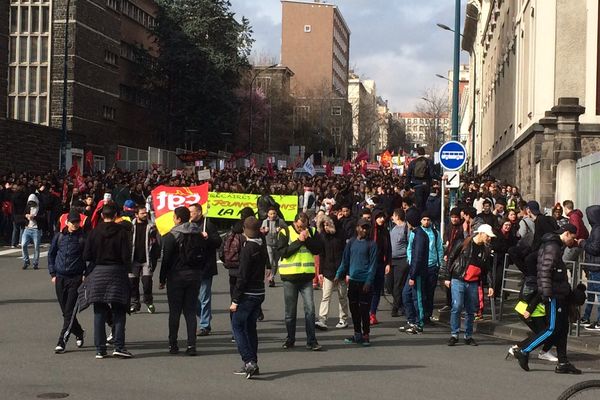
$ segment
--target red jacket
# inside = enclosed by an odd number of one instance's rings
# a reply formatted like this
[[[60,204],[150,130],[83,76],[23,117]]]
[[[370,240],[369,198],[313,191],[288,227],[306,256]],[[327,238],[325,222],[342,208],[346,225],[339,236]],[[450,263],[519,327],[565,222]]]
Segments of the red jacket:
[[[589,232],[586,227],[583,221],[583,215],[580,210],[576,209],[568,213],[567,216],[569,220],[569,223],[573,224],[577,228],[577,232],[576,239],[587,239],[589,235]]]

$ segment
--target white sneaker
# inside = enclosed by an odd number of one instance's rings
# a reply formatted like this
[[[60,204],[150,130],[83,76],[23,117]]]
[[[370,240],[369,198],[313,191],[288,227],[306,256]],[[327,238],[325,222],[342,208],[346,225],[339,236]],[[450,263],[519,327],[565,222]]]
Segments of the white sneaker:
[[[557,362],[558,360],[557,356],[552,352],[552,350],[547,351],[549,352],[540,351],[538,354],[538,359],[544,360],[552,362]]]
[[[316,321],[315,324],[316,328],[320,330],[327,330],[328,328],[326,324],[323,321],[319,320],[320,321]]]
[[[335,327],[337,329],[343,329],[348,327],[348,323],[346,321],[340,320]]]

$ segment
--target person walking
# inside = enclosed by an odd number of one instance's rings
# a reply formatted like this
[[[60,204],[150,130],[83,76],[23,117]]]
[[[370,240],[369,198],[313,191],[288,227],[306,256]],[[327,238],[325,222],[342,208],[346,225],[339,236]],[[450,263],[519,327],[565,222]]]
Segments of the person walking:
[[[529,354],[543,344],[551,344],[556,346],[558,361],[554,372],[561,374],[581,374],[581,370],[578,369],[568,361],[567,352],[567,343],[569,327],[569,312],[571,289],[568,279],[567,269],[562,258],[565,246],[574,246],[578,228],[569,223],[555,232],[544,235],[541,240],[541,245],[537,255],[537,282],[548,317],[548,324],[545,330],[534,336],[512,352],[523,370],[529,371]]]
[[[279,265],[279,270],[284,289],[285,317],[287,336],[282,348],[287,349],[293,348],[295,344],[297,309],[298,295],[302,295],[305,318],[305,325],[307,341],[306,349],[319,352],[322,348],[317,341],[315,333],[315,309],[312,282],[315,272],[315,256],[320,254],[322,250],[321,242],[315,237],[313,229],[309,229],[309,216],[303,212],[296,215],[292,225],[280,231],[278,242],[278,250],[282,258]]]
[[[370,312],[372,297],[372,289],[375,277],[377,265],[377,246],[369,237],[368,233],[371,228],[371,222],[362,218],[357,221],[356,235],[346,244],[341,262],[334,280],[334,285],[348,278],[348,297],[354,330],[354,335],[343,340],[347,344],[359,344],[365,346],[370,346]]]
[[[385,213],[381,209],[376,209],[372,215],[374,223],[371,233],[371,239],[376,245],[378,250],[377,263],[375,278],[373,283],[372,292],[373,297],[371,302],[370,315],[370,325],[376,325],[379,323],[376,316],[382,292],[384,288],[385,278],[385,271],[391,269],[392,255],[392,249],[389,231],[387,227]]]
[[[71,333],[76,336],[76,345],[79,349],[84,343],[85,332],[79,323],[77,318],[74,314],[78,296],[78,290],[81,285],[86,266],[83,257],[85,242],[85,235],[80,225],[81,221],[80,214],[76,212],[70,212],[67,219],[67,227],[54,235],[48,253],[48,270],[55,288],[57,299],[63,315],[63,324],[54,353],[60,354],[64,352]]]
[[[425,211],[427,199],[430,193],[430,189],[432,181],[436,177],[435,169],[432,161],[425,156],[425,149],[420,146],[417,150],[418,157],[413,160],[409,163],[406,177],[407,181],[415,193],[415,205],[418,209],[421,212]]]
[[[238,350],[244,364],[241,370],[237,371],[236,374],[244,374],[248,380],[259,373],[258,360],[258,349],[257,320],[261,311],[261,305],[265,298],[265,286],[264,282],[265,268],[269,261],[267,250],[260,235],[260,228],[261,224],[254,216],[245,219],[243,224],[246,240],[240,254],[239,276],[234,289],[230,309],[233,315],[231,323]]]
[[[40,223],[38,219],[38,214],[40,214],[40,207],[38,197],[34,194],[30,194],[24,212],[26,223],[21,240],[22,247],[23,269],[27,269],[30,265],[30,259],[28,250],[28,246],[31,242],[34,248],[33,269],[36,270],[39,268],[40,248],[42,233]]]
[[[90,233],[86,241],[83,258],[89,263],[86,273],[86,303],[94,305],[94,340],[96,348],[96,358],[101,359],[107,356],[106,345],[107,341],[105,327],[109,313],[112,313],[115,346],[113,356],[124,358],[131,358],[132,354],[125,348],[125,336],[126,314],[130,299],[128,275],[131,262],[131,245],[130,234],[126,227],[115,222],[117,215],[117,210],[114,204],[107,204],[102,209],[101,215],[102,221]]]
[[[594,302],[600,301],[600,209],[600,205],[594,205],[586,208],[586,215],[591,227],[591,233],[587,239],[580,241],[580,247],[585,251],[585,263],[588,264],[585,269],[588,281],[588,295],[587,297],[588,303],[585,307],[581,322],[585,329],[591,331],[600,331],[600,306],[596,306],[597,314],[595,322],[591,323]],[[577,229],[578,235],[581,229]]]
[[[190,222],[190,210],[185,207],[179,207],[174,210],[173,220],[176,225],[163,238],[163,254],[159,282],[159,289],[164,289],[166,284],[169,309],[169,354],[179,354],[178,335],[181,315],[183,312],[187,330],[187,345],[186,354],[190,356],[196,356],[196,311],[198,307],[200,287],[204,271],[207,265],[206,259],[208,255],[209,247],[206,240],[202,235],[201,227],[196,224]]]
[[[334,291],[337,292],[339,304],[339,320],[336,326],[337,329],[342,329],[348,326],[347,322],[349,311],[348,307],[347,286],[344,280],[334,283],[337,270],[340,264],[346,243],[344,231],[337,229],[333,220],[327,216],[323,216],[318,220],[317,231],[317,237],[322,243],[322,251],[319,256],[320,262],[320,274],[319,279],[322,283],[323,291],[322,298],[319,309],[319,314],[315,324],[317,329],[324,330],[328,330],[327,321],[331,296]]]
[[[488,274],[491,269],[491,250],[490,245],[492,238],[496,237],[490,225],[484,223],[474,232],[474,236],[468,237],[462,242],[457,242],[448,257],[448,262],[442,267],[440,276],[444,281],[445,286],[452,289],[452,307],[450,323],[451,327],[451,336],[448,342],[448,346],[455,346],[458,342],[460,328],[461,314],[464,307],[466,310],[464,343],[473,346],[477,346],[477,342],[473,338],[473,327],[479,301],[479,285],[485,287],[489,285]],[[493,287],[488,287],[488,298],[494,295]]]
[[[392,292],[393,300],[391,315],[393,317],[397,317],[405,314],[402,298],[402,290],[406,282],[408,271],[407,250],[409,229],[408,224],[405,220],[405,212],[400,208],[394,210],[392,217],[392,221],[394,225],[390,233],[391,249],[391,268],[386,268],[386,274],[391,274],[393,278]]]
[[[267,212],[267,217],[262,222],[261,229],[261,233],[265,236],[268,254],[269,256],[269,261],[271,268],[266,270],[266,274],[265,278],[270,288],[271,287],[275,287],[275,277],[280,256],[277,252],[277,239],[281,229],[285,229],[287,225],[284,220],[280,218],[275,207],[270,207]]]

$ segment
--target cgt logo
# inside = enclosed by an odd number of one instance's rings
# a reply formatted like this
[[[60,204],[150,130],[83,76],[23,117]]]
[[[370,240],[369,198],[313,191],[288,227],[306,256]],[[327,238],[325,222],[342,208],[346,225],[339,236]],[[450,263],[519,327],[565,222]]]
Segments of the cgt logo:
[[[208,199],[208,187],[207,183],[202,185],[193,187],[174,187],[160,186],[152,191],[153,202],[153,206],[157,216],[158,217],[173,210],[178,207],[184,206],[188,207],[192,204],[198,203],[204,205]]]

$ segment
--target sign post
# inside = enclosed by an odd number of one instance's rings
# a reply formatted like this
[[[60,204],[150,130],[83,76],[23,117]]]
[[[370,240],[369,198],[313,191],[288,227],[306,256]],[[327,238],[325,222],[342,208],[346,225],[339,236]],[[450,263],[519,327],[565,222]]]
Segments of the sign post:
[[[445,170],[452,171],[458,171],[463,167],[467,159],[467,153],[465,148],[459,141],[448,141],[441,146],[439,151],[440,163]],[[451,189],[450,196],[450,208],[456,207],[456,189]],[[448,187],[453,187],[449,183]]]

